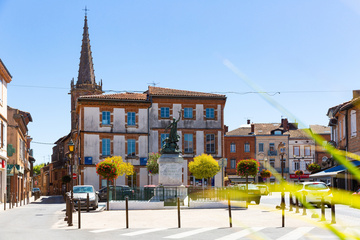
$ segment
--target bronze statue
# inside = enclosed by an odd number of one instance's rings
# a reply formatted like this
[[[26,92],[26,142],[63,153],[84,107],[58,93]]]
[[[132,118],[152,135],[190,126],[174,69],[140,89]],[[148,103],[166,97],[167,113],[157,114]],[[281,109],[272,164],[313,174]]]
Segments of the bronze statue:
[[[160,154],[169,153],[178,153],[182,152],[180,151],[178,146],[177,143],[179,141],[180,137],[177,133],[177,124],[179,121],[181,117],[181,112],[179,112],[179,118],[176,120],[173,116],[173,120],[172,123],[165,128],[165,131],[169,129],[170,128],[169,138],[168,136],[164,141],[165,142],[160,152],[162,153]]]

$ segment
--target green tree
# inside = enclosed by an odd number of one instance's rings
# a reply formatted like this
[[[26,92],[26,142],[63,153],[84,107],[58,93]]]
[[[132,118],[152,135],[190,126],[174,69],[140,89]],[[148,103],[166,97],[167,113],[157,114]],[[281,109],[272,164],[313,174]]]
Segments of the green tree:
[[[33,166],[33,171],[35,175],[39,175],[41,172],[41,168],[42,168],[46,165],[43,163],[41,164],[40,164]]]
[[[195,178],[200,179],[204,178],[205,179],[209,179],[215,176],[220,170],[221,169],[218,163],[211,155],[203,154],[202,155],[196,156],[193,161],[188,164],[189,170],[192,173]]]

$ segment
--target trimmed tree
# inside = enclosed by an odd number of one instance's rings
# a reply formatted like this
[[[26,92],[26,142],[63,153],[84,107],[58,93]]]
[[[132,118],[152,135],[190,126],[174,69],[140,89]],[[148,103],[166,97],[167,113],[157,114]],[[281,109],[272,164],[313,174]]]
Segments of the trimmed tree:
[[[188,166],[189,170],[193,175],[195,178],[200,179],[204,178],[205,179],[209,179],[213,177],[220,171],[220,167],[217,161],[210,155],[206,154],[201,154],[203,155],[196,156],[192,162],[189,162]]]
[[[108,157],[103,160],[96,165],[96,173],[106,179],[107,179],[107,210],[109,210],[109,181],[115,179],[119,176],[126,174],[127,175],[131,175],[134,173],[134,169],[132,164],[130,163],[123,162],[122,157],[118,156],[114,156],[112,157]],[[116,182],[115,185],[116,187]]]
[[[259,162],[258,162],[254,159],[247,159],[243,160],[240,160],[237,165],[237,173],[239,176],[246,177],[246,196],[248,193],[248,176],[256,176],[259,170]]]

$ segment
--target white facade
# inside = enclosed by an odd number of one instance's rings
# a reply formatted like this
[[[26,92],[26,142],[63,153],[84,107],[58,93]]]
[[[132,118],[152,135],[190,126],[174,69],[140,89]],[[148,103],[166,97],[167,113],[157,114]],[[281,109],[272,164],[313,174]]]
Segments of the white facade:
[[[296,170],[301,170],[306,174],[310,174],[310,173],[307,169],[307,165],[308,165],[315,162],[315,144],[314,140],[308,139],[292,139],[290,140],[289,141],[289,168],[290,174],[294,174]]]
[[[84,165],[83,175],[92,174],[93,176],[84,177],[84,184],[89,184],[94,185],[97,190],[103,185],[95,171],[95,165],[106,157],[102,152],[103,144],[104,139],[110,139],[111,156],[121,156],[125,162],[129,162],[133,164],[136,170],[136,182],[139,187],[146,185],[158,185],[158,176],[150,176],[144,164],[149,153],[154,152],[159,152],[161,148],[160,143],[161,134],[165,133],[165,129],[171,122],[173,117],[179,119],[179,112],[184,111],[184,105],[180,103],[166,103],[172,111],[168,118],[160,118],[159,113],[161,107],[160,103],[148,102],[149,108],[145,106],[143,100],[140,108],[136,103],[124,104],[120,101],[113,104],[109,100],[109,104],[92,104],[88,106],[80,107],[79,117],[80,117],[79,125],[83,127],[82,132],[81,142],[83,149],[82,158],[92,158],[92,165]],[[206,119],[204,104],[192,104],[194,119],[180,119],[177,126],[180,139],[178,143],[179,149],[183,149],[184,145],[183,138],[183,134],[193,134],[193,143],[194,147],[193,152],[184,153],[182,154],[185,160],[182,169],[182,177],[184,186],[188,184],[188,160],[196,156],[206,152],[206,134],[214,134],[214,148],[217,150],[210,154],[215,158],[221,158],[223,153],[223,135],[222,131],[223,127],[222,104],[212,104],[215,113],[213,119]],[[135,140],[136,149],[135,156],[128,156],[129,139]],[[128,112],[136,112],[136,124],[128,127]],[[109,111],[111,122],[106,124],[102,124],[102,111]],[[118,184],[126,184],[124,176],[119,179]],[[215,181],[217,186],[221,186],[221,180],[217,176]]]
[[[7,159],[8,161],[7,154],[7,124],[8,126],[7,119],[7,82],[4,77],[3,74],[7,74],[1,70],[4,70],[4,65],[3,67],[2,63],[0,59],[0,124],[1,122],[0,127],[2,126],[2,136],[0,136],[0,139],[2,139],[3,145],[3,147],[0,147],[0,202],[2,202],[6,201],[4,198],[4,194],[6,193],[7,181],[6,182],[7,176]],[[11,81],[11,77],[10,79],[9,83]]]

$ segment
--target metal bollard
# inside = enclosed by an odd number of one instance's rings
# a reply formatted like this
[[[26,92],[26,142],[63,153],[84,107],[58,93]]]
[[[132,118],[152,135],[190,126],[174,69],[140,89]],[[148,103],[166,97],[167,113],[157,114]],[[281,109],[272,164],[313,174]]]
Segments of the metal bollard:
[[[296,212],[294,213],[299,213],[299,202],[298,195],[296,195]]]
[[[68,226],[73,226],[73,220],[72,222],[73,212],[73,199],[70,198],[69,203],[70,203],[69,207],[70,205],[69,211],[68,222]]]
[[[19,200],[20,206],[22,206],[23,192],[20,192],[20,199]]]
[[[65,200],[66,208],[64,221],[67,221],[68,223],[68,217],[69,213],[68,215],[69,211],[69,200],[67,195],[65,195]]]
[[[87,212],[89,212],[89,193],[87,193]]]
[[[178,228],[181,228],[181,224],[180,213],[180,200],[178,196],[177,200],[178,214]]]
[[[305,207],[306,200],[306,196],[307,195],[303,194],[303,203],[302,201],[303,209],[303,215],[307,215],[306,210],[306,205]]]
[[[321,202],[321,220],[319,221],[326,221],[325,214],[324,199],[324,197],[322,197]]]
[[[25,198],[26,200],[26,192],[24,192],[23,197],[23,205],[26,205]]]
[[[285,195],[284,191],[282,191],[281,196],[281,201],[282,217],[282,227],[286,226],[285,225]]]
[[[7,200],[6,197],[6,193],[4,193],[4,212],[6,209],[6,204]]]
[[[78,229],[81,229],[81,202],[79,198],[78,201]]]
[[[12,195],[10,192],[9,201],[9,209],[11,209],[12,205],[11,207],[12,203]]]
[[[290,206],[289,211],[293,211],[293,197],[291,192],[290,191],[289,198],[289,204]]]
[[[125,201],[126,207],[125,205],[126,209],[126,228],[129,228],[129,222],[128,207],[128,196],[126,196]]]
[[[335,213],[335,204],[333,199],[332,198],[331,205],[331,213],[332,217],[331,224],[336,224]]]
[[[230,199],[230,195],[228,192],[228,204],[229,214],[229,218],[230,228],[232,228],[232,221],[231,206]]]
[[[18,194],[15,195],[16,207],[18,207],[18,199],[19,201],[18,197],[19,198]]]

